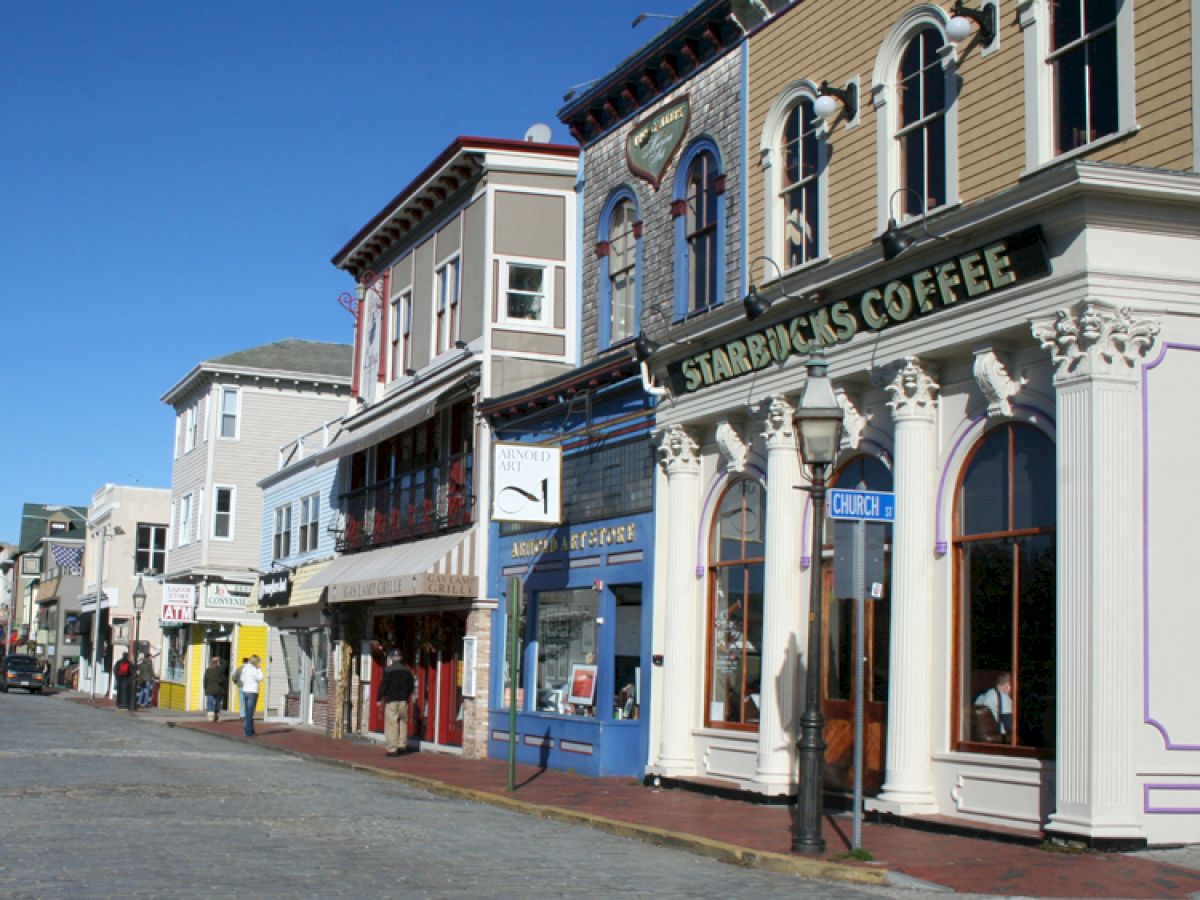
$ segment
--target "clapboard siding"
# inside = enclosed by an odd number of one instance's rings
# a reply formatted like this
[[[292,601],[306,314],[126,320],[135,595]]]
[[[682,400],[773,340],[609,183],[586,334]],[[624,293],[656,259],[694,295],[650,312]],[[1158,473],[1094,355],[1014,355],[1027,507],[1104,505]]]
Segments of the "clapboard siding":
[[[285,505],[291,508],[293,533],[291,543],[291,553],[279,561],[294,567],[306,562],[334,555],[334,538],[331,531],[336,519],[336,505],[335,482],[338,464],[337,460],[331,460],[318,467],[306,467],[286,476],[281,476],[282,480],[263,489],[263,504],[258,567],[263,571],[268,571],[273,561],[274,515],[276,509]],[[317,544],[315,548],[302,554],[298,550],[298,536],[300,525],[301,499],[316,493],[320,499]]]

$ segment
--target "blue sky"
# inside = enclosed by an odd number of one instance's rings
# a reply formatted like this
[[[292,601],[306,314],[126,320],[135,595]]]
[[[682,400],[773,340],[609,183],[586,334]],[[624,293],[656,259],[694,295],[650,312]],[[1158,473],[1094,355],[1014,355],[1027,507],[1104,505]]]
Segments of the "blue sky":
[[[353,321],[335,300],[352,282],[329,263],[330,257],[458,134],[519,139],[535,121],[551,124],[555,142],[574,143],[555,117],[567,89],[605,74],[669,23],[656,17],[630,28],[638,12],[678,15],[695,0],[558,0],[406,2],[283,0],[26,0],[7,4],[0,34],[0,382],[0,540],[17,540],[22,502],[85,505],[104,482],[170,487],[172,417],[160,396],[201,360],[286,337],[351,342]]]

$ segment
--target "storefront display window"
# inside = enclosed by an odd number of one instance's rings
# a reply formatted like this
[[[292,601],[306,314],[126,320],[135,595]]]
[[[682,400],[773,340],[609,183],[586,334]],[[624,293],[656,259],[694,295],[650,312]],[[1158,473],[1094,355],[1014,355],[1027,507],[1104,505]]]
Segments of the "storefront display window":
[[[538,711],[571,715],[592,716],[596,714],[595,682],[597,669],[599,594],[591,589],[538,592],[535,596],[537,623],[538,660],[536,706]]]
[[[757,726],[759,715],[764,568],[765,514],[762,487],[756,480],[742,480],[733,484],[722,498],[714,524],[711,552],[707,723],[712,726]]]
[[[181,628],[164,629],[164,642],[166,646],[166,661],[163,674],[165,680],[177,682],[181,682],[185,679],[187,650],[188,646],[186,626]]]
[[[618,719],[639,719],[642,687],[640,660],[641,646],[642,588],[640,584],[627,585],[615,585],[611,588],[616,600],[614,687],[615,692],[613,718]]]
[[[959,689],[959,739],[975,749],[1006,747],[1049,750],[1055,743],[1056,593],[1055,589],[1056,521],[1055,449],[1052,441],[1033,425],[1013,424],[993,430],[975,448],[959,486],[955,544],[959,597],[960,684]]]

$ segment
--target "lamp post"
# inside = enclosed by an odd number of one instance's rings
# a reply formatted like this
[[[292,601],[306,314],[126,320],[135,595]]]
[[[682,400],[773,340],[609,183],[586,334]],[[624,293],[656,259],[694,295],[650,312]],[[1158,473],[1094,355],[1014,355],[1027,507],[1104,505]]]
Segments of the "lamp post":
[[[822,833],[824,741],[823,734],[825,720],[820,706],[822,655],[823,557],[826,480],[827,472],[838,452],[843,415],[826,372],[828,365],[819,346],[813,352],[807,364],[807,378],[795,413],[801,464],[809,468],[813,511],[811,579],[804,708],[800,718],[800,737],[798,743],[799,785],[791,848],[794,852],[821,853],[826,848]]]
[[[131,694],[130,710],[131,714],[135,714],[137,706],[137,674],[140,667],[140,661],[138,657],[138,650],[140,634],[140,619],[145,607],[146,597],[142,575],[139,574],[137,583],[133,592],[132,597],[135,614],[135,624],[133,648],[134,648],[133,659],[135,668],[133,677],[134,679],[133,690]]]

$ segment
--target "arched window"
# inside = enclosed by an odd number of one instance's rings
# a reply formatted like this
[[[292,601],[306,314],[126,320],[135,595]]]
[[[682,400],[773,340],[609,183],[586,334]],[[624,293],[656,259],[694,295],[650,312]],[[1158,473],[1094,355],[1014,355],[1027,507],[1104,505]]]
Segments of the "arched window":
[[[908,42],[901,56],[897,78],[897,113],[895,139],[897,143],[900,179],[902,211],[905,216],[917,216],[947,203],[947,132],[945,114],[948,106],[947,75],[940,58],[945,41],[939,28],[927,27],[917,32]]]
[[[781,140],[781,170],[779,178],[779,197],[784,267],[790,269],[815,260],[822,255],[823,236],[820,176],[823,171],[824,144],[820,137],[819,121],[814,115],[812,98],[805,96],[792,107],[785,118]]]
[[[1032,424],[1013,423],[989,431],[974,449],[962,473],[957,493],[954,544],[957,587],[957,625],[959,680],[957,700],[959,745],[974,750],[1004,747],[1043,751],[1054,747],[1055,725],[1056,596],[1055,583],[1056,472],[1054,443]]]
[[[759,717],[763,607],[765,520],[765,503],[762,485],[756,480],[747,479],[734,482],[723,495],[713,524],[709,572],[709,634],[706,721],[709,726],[756,728]]]
[[[724,293],[725,179],[715,145],[709,139],[702,139],[686,151],[681,159],[675,186],[675,199],[671,207],[676,223],[676,315],[679,319],[722,303]]]
[[[639,266],[641,224],[638,218],[635,199],[626,187],[612,196],[602,213],[599,237],[601,250],[600,277],[601,311],[599,325],[599,340],[601,349],[633,337],[640,331]]]

